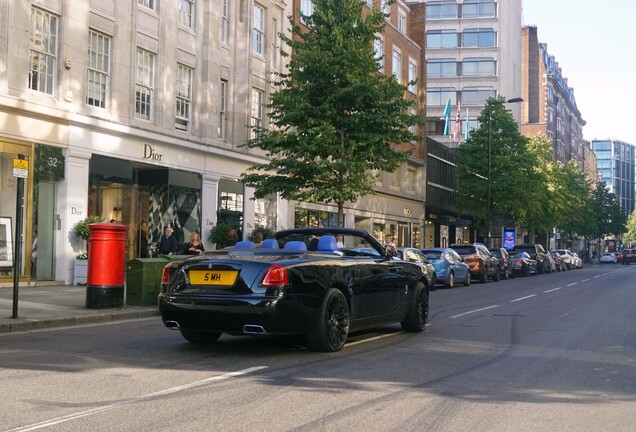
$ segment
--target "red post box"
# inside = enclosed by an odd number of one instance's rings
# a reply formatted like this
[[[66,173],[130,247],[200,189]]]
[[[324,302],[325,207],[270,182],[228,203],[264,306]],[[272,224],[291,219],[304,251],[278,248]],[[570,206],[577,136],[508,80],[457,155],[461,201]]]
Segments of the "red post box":
[[[129,228],[124,225],[109,223],[94,223],[88,225],[89,232],[88,249],[88,267],[86,301],[86,308],[93,309],[123,307],[124,291],[125,253],[126,237]]]

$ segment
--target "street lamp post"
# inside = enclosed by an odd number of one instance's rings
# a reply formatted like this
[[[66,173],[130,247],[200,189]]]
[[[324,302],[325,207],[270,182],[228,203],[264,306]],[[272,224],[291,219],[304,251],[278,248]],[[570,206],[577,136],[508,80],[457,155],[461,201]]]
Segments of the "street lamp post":
[[[487,240],[486,244],[488,248],[492,248],[492,229],[491,200],[491,158],[492,136],[492,104],[488,104],[488,138],[487,171]],[[513,98],[504,101],[504,103],[518,103],[524,101],[521,97]]]

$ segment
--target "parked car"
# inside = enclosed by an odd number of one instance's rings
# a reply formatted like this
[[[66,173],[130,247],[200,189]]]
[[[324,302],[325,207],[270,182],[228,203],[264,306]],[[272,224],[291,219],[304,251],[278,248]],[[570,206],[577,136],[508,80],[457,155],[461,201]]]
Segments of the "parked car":
[[[516,274],[520,274],[524,276],[529,276],[530,274],[537,275],[538,273],[538,268],[537,261],[531,258],[531,256],[526,252],[520,252],[513,256],[513,269]]]
[[[570,269],[575,269],[576,261],[576,259],[573,259],[573,253],[568,249],[555,249],[550,252],[555,252],[559,254],[565,263],[567,268],[567,269],[572,270]]]
[[[472,244],[458,244],[452,245],[449,247],[459,254],[469,266],[470,268],[471,277],[475,277],[484,283],[490,278],[495,281],[499,281],[499,273],[498,266],[499,262],[497,258],[492,256],[486,247],[480,243],[476,243]]]
[[[514,277],[513,264],[512,259],[508,251],[504,248],[491,248],[489,250],[493,256],[495,256],[499,261],[499,267],[500,277],[507,279]]]
[[[272,333],[294,333],[303,334],[310,349],[321,351],[338,351],[345,345],[349,332],[398,321],[406,332],[422,332],[428,318],[429,304],[429,285],[420,265],[396,258],[367,231],[343,228],[306,228],[280,231],[275,234],[276,241],[256,247],[242,241],[230,250],[215,251],[168,263],[163,269],[159,308],[164,326],[180,331],[185,340],[195,343],[213,343],[224,333],[232,335],[264,335]],[[320,237],[316,251],[306,251],[312,237]],[[339,247],[335,235],[343,235],[343,246]]]
[[[397,257],[401,259],[406,261],[413,262],[421,266],[426,275],[428,279],[428,285],[430,290],[434,290],[436,281],[435,270],[431,262],[420,250],[416,248],[406,247],[397,247]]]
[[[435,270],[436,279],[436,283],[441,284],[448,288],[453,288],[456,283],[461,283],[466,286],[469,286],[471,282],[470,268],[454,250],[450,248],[428,248],[420,250],[432,263]]]
[[[554,251],[550,251],[550,254],[554,260],[557,271],[563,271],[567,270],[567,266],[565,261],[561,255],[557,252],[553,250]]]
[[[617,263],[618,259],[616,254],[612,252],[605,252],[600,255],[599,260],[600,263]]]
[[[622,265],[628,265],[631,263],[636,262],[636,249],[629,248],[625,248],[625,249],[621,251],[619,258]]]
[[[579,257],[577,253],[572,252],[573,262],[573,268],[578,269],[582,269],[583,265],[583,261],[581,257]]]
[[[538,273],[549,273],[551,270],[550,259],[549,261],[548,255],[541,244],[532,243],[530,244],[525,244],[515,245],[513,249],[513,253],[517,254],[520,252],[525,252],[529,254],[531,258],[537,262],[537,269]]]

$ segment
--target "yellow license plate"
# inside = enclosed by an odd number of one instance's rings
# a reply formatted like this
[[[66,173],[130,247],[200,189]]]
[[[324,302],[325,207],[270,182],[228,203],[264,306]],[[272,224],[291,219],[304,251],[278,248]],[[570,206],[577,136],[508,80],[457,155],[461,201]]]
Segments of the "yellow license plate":
[[[190,283],[193,285],[216,285],[229,286],[234,285],[238,275],[238,271],[222,270],[191,270],[189,273]]]

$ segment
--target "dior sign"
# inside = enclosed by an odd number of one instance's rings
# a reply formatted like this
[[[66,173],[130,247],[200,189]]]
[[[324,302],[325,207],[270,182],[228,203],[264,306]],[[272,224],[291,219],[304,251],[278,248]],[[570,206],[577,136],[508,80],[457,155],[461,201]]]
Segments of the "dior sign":
[[[153,147],[145,143],[144,147],[143,158],[146,159],[154,161],[162,161],[163,154],[157,153]]]

